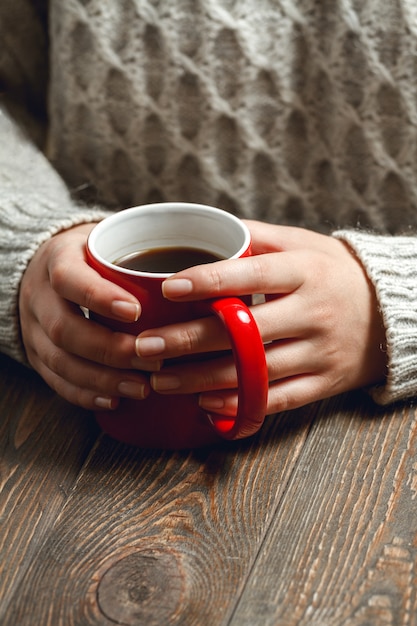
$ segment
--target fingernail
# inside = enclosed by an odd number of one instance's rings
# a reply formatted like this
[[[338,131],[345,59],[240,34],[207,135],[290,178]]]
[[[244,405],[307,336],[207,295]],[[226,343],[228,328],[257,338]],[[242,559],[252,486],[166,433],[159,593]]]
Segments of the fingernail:
[[[145,399],[145,385],[134,381],[121,381],[118,386],[118,390],[121,395],[134,399]]]
[[[114,402],[113,398],[107,397],[101,397],[99,396],[94,399],[94,402],[97,408],[107,410],[112,410],[117,407],[117,402]]]
[[[202,409],[210,411],[213,410],[219,410],[225,407],[225,402],[223,398],[219,396],[207,395],[201,395],[199,398],[199,405]]]
[[[134,322],[138,320],[141,310],[139,304],[132,303],[123,301],[116,300],[112,302],[111,309],[112,313],[117,317],[130,322]]]
[[[192,292],[193,288],[193,284],[191,280],[187,279],[180,279],[173,278],[164,281],[162,285],[162,292],[165,298],[174,298],[183,296],[187,295]]]
[[[152,388],[156,391],[166,391],[178,389],[181,385],[181,381],[179,377],[174,375],[166,374],[155,374],[151,376],[151,384]]]
[[[136,340],[135,345],[136,354],[141,357],[157,355],[164,351],[166,346],[165,341],[162,337],[155,336],[157,337],[151,336],[153,337],[146,337],[140,338],[139,336]]]

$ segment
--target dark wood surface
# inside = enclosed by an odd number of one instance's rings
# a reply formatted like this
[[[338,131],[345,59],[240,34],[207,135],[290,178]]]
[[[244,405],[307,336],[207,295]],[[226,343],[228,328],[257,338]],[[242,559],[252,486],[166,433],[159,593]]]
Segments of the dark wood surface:
[[[268,419],[259,435],[249,440],[191,452],[146,451],[122,445],[101,434],[91,415],[64,402],[53,394],[35,374],[0,355],[0,626],[170,625],[223,626],[386,626],[417,625],[417,432],[415,407],[408,405],[379,409],[361,391]]]

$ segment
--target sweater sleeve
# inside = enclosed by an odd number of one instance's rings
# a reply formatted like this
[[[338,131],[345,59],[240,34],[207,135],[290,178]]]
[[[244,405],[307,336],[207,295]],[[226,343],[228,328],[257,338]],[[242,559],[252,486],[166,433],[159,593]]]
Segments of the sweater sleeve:
[[[384,404],[417,396],[417,236],[390,236],[374,235],[363,232],[341,230],[332,235],[345,241],[357,255],[375,288],[386,332],[388,368],[385,384],[371,389],[371,394],[376,402]]]
[[[81,223],[96,221],[104,217],[106,212],[78,206],[72,201],[69,192],[64,183],[45,157],[22,132],[4,109],[0,107],[0,274],[1,278],[0,301],[0,350],[22,362],[26,362],[19,329],[18,302],[19,288],[22,276],[34,253],[42,243],[61,230],[66,229]]]

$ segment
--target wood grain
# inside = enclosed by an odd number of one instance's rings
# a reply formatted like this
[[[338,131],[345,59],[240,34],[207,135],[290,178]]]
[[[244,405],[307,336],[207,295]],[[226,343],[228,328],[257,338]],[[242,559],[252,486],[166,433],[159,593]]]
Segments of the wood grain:
[[[192,452],[147,451],[124,446],[99,433],[90,415],[58,399],[34,374],[0,356],[0,625],[5,626],[108,626],[113,625],[258,626],[417,626],[417,413],[411,405],[379,409],[364,394],[357,392],[270,419],[254,439]]]
[[[1,355],[0,360],[0,530],[0,621],[9,601],[18,589],[27,567],[36,556],[40,548],[76,481],[79,472],[97,436],[97,429],[88,415],[74,409],[56,397],[34,374]]]
[[[347,626],[390,626],[413,625],[417,624],[417,463],[417,430],[415,409],[403,407],[381,411],[363,397],[354,394],[338,409],[337,400],[328,403],[315,423],[270,529],[264,545],[243,593],[231,624],[235,625],[314,626],[340,625]]]
[[[167,453],[136,450],[104,438],[86,463],[77,483],[36,559],[32,562],[3,618],[2,625],[32,625],[35,604],[37,622],[43,626],[74,625],[147,624],[215,625],[227,622],[256,557],[304,443],[314,411],[298,413],[298,422],[291,423],[288,415],[269,423],[261,435],[253,440],[190,453]]]

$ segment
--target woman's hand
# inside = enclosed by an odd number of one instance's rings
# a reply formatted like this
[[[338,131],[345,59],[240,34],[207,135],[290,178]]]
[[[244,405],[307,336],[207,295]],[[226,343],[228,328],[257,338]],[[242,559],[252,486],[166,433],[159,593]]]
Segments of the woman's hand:
[[[163,286],[164,295],[171,300],[184,301],[231,295],[270,294],[266,302],[253,306],[252,310],[265,344],[270,384],[269,390],[268,413],[290,409],[349,390],[383,381],[385,375],[386,357],[384,352],[385,336],[374,291],[361,265],[349,248],[337,239],[298,228],[284,227],[256,222],[247,222],[252,234],[254,256],[242,259],[222,261],[185,270],[166,280]],[[236,373],[231,355],[217,359],[166,367],[151,376],[151,385],[160,393],[200,393],[200,403],[203,408],[231,415],[236,411]],[[136,349],[141,358],[160,361],[167,358],[226,349],[229,345],[225,328],[215,316],[183,324],[179,324],[144,332],[137,338]]]
[[[136,356],[134,347],[135,336],[114,332],[84,317],[80,305],[102,315],[127,322],[134,322],[141,313],[140,304],[135,297],[116,285],[100,277],[86,262],[85,251],[86,239],[94,224],[84,224],[59,233],[41,246],[31,261],[23,277],[19,300],[19,309],[22,338],[29,362],[55,391],[69,401],[88,409],[114,409],[120,396],[142,399],[149,393],[149,379],[134,369],[158,369],[159,364],[151,359],[146,362]]]

